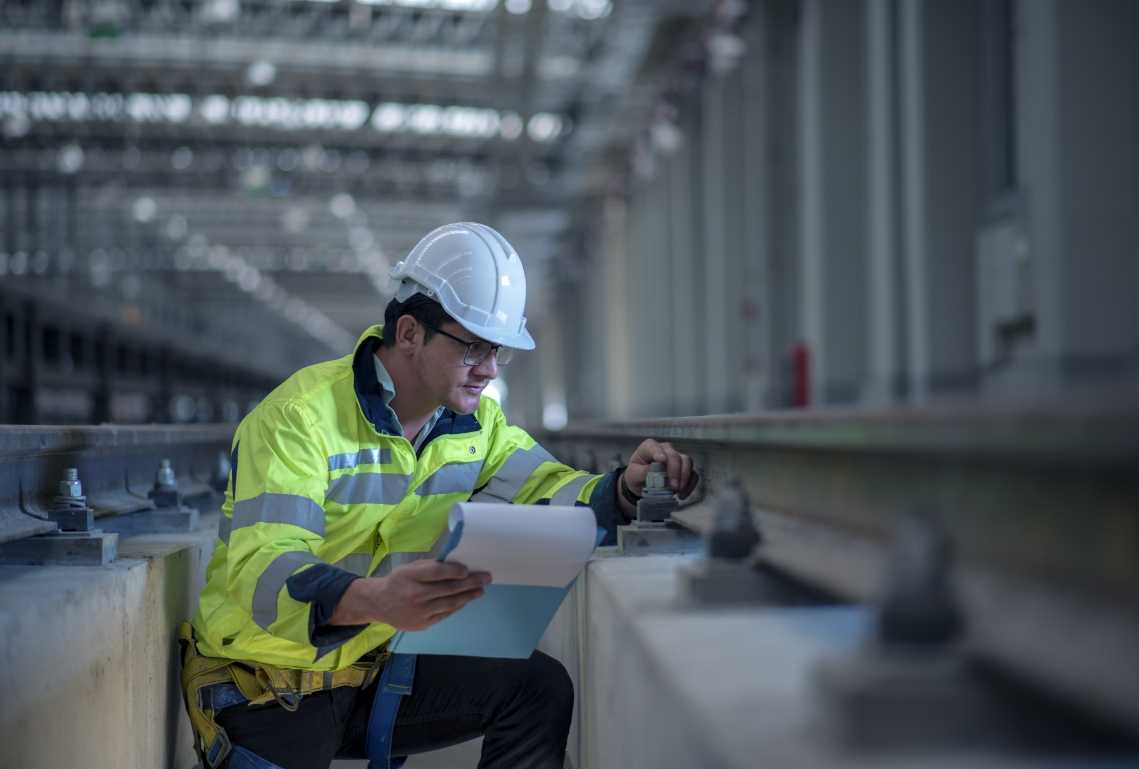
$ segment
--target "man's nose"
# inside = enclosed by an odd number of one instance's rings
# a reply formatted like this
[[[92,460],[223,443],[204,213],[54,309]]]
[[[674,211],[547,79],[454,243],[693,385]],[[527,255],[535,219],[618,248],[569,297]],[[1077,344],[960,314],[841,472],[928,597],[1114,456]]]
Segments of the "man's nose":
[[[483,376],[489,379],[494,379],[497,375],[497,363],[496,358],[497,350],[494,350],[481,362],[474,367],[474,372],[480,376]]]

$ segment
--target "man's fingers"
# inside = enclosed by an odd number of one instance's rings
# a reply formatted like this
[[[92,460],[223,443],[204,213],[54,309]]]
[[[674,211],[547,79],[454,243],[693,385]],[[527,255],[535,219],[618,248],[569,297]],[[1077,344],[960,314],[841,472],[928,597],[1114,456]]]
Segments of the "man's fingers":
[[[666,464],[670,461],[670,455],[676,453],[670,443],[656,441],[652,439],[645,439],[638,447],[630,458],[629,465],[650,465],[655,462]]]
[[[435,561],[430,559],[423,559],[398,568],[406,570],[413,576],[415,580],[422,582],[432,582],[456,580],[466,578],[469,574],[467,567],[460,563]]]
[[[674,491],[678,490],[681,485],[681,478],[683,470],[683,456],[672,447],[671,444],[666,443],[662,445],[667,458],[666,462],[667,476],[669,480],[669,486]]]
[[[449,614],[456,611],[472,601],[482,596],[486,592],[482,586],[449,595],[437,597],[429,602],[427,608],[433,614],[440,613]]]
[[[683,500],[691,495],[694,491],[700,479],[699,473],[692,469],[687,485],[678,492],[678,497]]]
[[[490,575],[484,572],[478,572],[460,580],[438,581],[432,582],[424,586],[424,601],[428,603],[433,601],[473,590],[482,590],[490,581]]]
[[[682,491],[688,488],[691,479],[693,463],[691,457],[681,453],[681,468],[677,488],[678,494]],[[684,494],[680,497],[687,496],[687,494]]]
[[[642,464],[648,465],[655,461],[664,461],[660,445],[658,442],[652,439],[645,439],[638,447],[630,458],[629,465]]]
[[[645,439],[638,447],[630,458],[626,474],[626,483],[634,493],[639,493],[650,464],[658,462],[664,465],[667,473],[669,488],[683,498],[692,493],[699,477],[695,472],[691,457],[676,450],[670,442]]]

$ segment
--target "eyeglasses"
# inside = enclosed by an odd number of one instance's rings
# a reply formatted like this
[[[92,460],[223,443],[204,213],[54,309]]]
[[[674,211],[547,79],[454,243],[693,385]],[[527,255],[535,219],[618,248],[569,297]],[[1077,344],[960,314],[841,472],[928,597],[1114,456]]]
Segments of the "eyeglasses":
[[[455,336],[439,328],[423,323],[425,327],[454,341],[466,346],[464,357],[464,365],[474,366],[481,365],[493,352],[497,365],[507,365],[512,358],[513,349],[499,345],[494,345],[483,340],[469,341]]]

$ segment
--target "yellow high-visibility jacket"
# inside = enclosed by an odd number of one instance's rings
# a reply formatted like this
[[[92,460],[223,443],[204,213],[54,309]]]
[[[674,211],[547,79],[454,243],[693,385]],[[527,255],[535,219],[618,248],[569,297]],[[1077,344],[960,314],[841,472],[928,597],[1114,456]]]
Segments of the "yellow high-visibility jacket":
[[[384,644],[396,631],[387,624],[335,627],[326,624],[344,591],[355,577],[385,575],[394,567],[426,555],[445,530],[452,504],[465,500],[542,504],[590,504],[602,528],[613,529],[617,519],[615,474],[593,475],[562,465],[523,430],[507,424],[497,403],[485,396],[474,414],[461,415],[445,410],[417,453],[383,400],[372,357],[382,338],[382,326],[365,330],[351,356],[303,368],[275,389],[239,423],[232,445],[233,463],[215,547],[193,624],[200,654],[292,668],[329,671],[345,668],[367,652]]]

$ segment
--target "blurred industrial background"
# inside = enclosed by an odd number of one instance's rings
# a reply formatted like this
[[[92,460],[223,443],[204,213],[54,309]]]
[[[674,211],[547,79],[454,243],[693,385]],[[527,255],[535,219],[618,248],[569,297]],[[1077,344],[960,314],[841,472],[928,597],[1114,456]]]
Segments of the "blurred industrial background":
[[[518,354],[492,387],[512,421],[528,427],[562,460],[596,471],[620,461],[641,436],[674,439],[695,455],[706,480],[683,524],[706,533],[725,504],[764,532],[749,568],[677,573],[675,553],[685,548],[646,539],[641,558],[602,558],[583,576],[545,643],[571,669],[580,696],[569,756],[574,767],[1025,767],[1046,753],[1069,757],[1049,766],[1133,766],[1139,732],[1139,3],[1134,0],[0,0],[0,565],[28,562],[33,543],[62,535],[46,508],[66,467],[77,467],[100,525],[123,541],[86,568],[71,553],[34,556],[37,566],[0,566],[0,747],[16,766],[188,767],[193,760],[174,685],[171,628],[189,613],[215,537],[216,488],[233,424],[296,368],[349,353],[391,296],[387,270],[436,225],[468,219],[493,225],[515,245],[525,264],[535,351]],[[878,625],[873,605],[933,606],[966,629],[937,639],[936,653],[826,669],[822,656],[899,641]],[[153,512],[147,489],[159,457],[170,457],[203,525],[128,517]],[[50,671],[34,694],[19,671]],[[898,516],[919,512],[918,533],[897,526]],[[43,738],[59,722],[72,740]]]
[[[440,223],[468,218],[493,224],[520,249],[532,285],[528,311],[540,346],[504,372],[510,414],[531,426],[559,427],[568,420],[717,413],[795,406],[917,404],[940,400],[1038,397],[1136,379],[1139,338],[1139,114],[1136,4],[1125,0],[1018,2],[563,0],[5,0],[0,6],[0,298],[3,318],[0,417],[14,423],[233,421],[274,384],[301,365],[345,354],[361,329],[379,320],[389,291],[385,272],[421,235]]]

